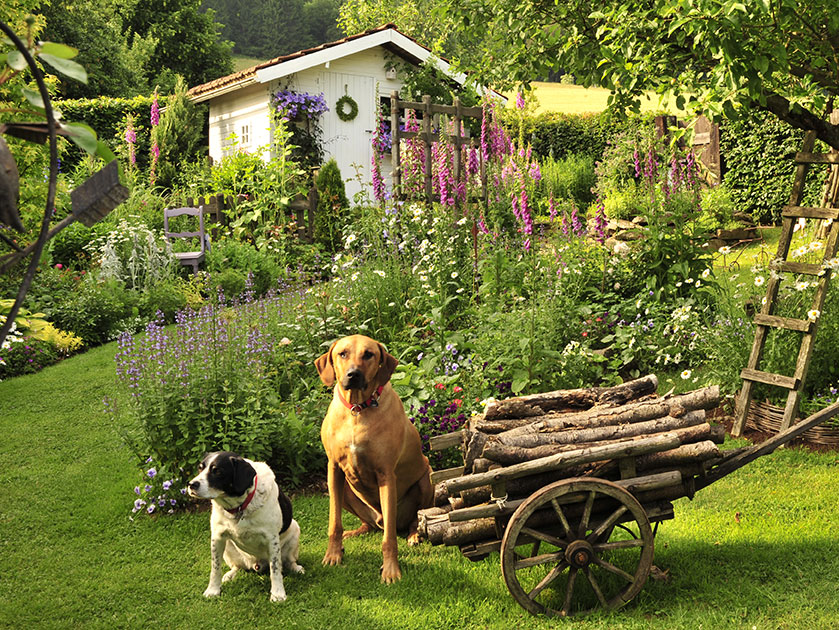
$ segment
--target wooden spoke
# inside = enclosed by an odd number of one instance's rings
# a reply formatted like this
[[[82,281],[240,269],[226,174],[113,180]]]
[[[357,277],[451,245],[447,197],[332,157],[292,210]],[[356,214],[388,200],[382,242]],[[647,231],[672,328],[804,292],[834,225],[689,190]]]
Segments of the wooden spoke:
[[[640,547],[641,547],[645,544],[644,540],[636,538],[634,539],[623,540],[597,544],[593,545],[596,552],[603,552]]]
[[[522,607],[535,614],[568,616],[587,613],[599,608],[610,610],[623,605],[638,594],[646,581],[652,565],[654,540],[646,511],[633,495],[613,482],[590,478],[574,478],[549,484],[534,493],[520,504],[506,526],[501,546],[502,575],[511,594]],[[581,571],[585,579],[578,579]]]
[[[600,588],[598,583],[591,571],[590,567],[585,567],[584,572],[596,595],[598,600],[603,608],[609,608],[608,603]]]
[[[630,583],[634,580],[634,576],[633,576],[608,562],[605,561],[598,557],[595,557],[594,562],[599,566],[610,572],[623,578]]]
[[[549,585],[567,569],[569,568],[569,564],[566,561],[561,562],[548,573],[528,594],[531,600],[534,599]]]
[[[616,524],[619,518],[625,514],[628,509],[625,505],[620,505],[613,513],[596,528],[588,538],[589,542],[594,542],[605,532]]]
[[[561,616],[569,616],[571,613],[571,608],[576,578],[579,572],[579,570],[575,567],[571,567],[569,574],[564,601],[560,612]]]
[[[528,527],[522,527],[521,532],[537,540],[549,543],[563,550],[567,546],[567,542],[555,537]]]
[[[515,569],[518,570],[543,564],[564,561],[564,552],[557,552],[526,558],[522,558],[515,563]]]
[[[580,524],[578,532],[578,537],[583,538],[588,528],[594,501],[596,496],[596,492],[590,492],[585,504],[583,514],[580,520]]]
[[[552,499],[551,504],[558,517],[566,535],[570,539],[572,536],[571,528],[567,520],[560,504],[557,499]]]

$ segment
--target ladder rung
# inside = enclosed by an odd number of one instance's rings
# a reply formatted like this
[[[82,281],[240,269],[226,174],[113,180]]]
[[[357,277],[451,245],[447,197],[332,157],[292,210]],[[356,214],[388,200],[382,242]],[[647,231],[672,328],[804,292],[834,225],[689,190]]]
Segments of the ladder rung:
[[[811,333],[813,322],[806,320],[768,315],[757,313],[754,319],[755,324],[769,326],[789,330],[798,331],[806,333]]]
[[[824,270],[823,266],[818,264],[793,262],[785,261],[779,265],[779,271],[797,274],[801,274],[817,276],[821,275]]]
[[[804,206],[788,206],[783,207],[782,213],[782,217],[797,218],[830,219],[836,220],[839,216],[839,209],[833,208],[806,207]]]
[[[795,157],[795,162],[801,164],[805,163],[810,164],[839,164],[839,153],[820,153],[798,152]]]
[[[745,380],[749,380],[782,387],[792,390],[798,390],[800,383],[800,379],[793,377],[770,373],[748,368],[744,368],[741,372],[741,378]]]

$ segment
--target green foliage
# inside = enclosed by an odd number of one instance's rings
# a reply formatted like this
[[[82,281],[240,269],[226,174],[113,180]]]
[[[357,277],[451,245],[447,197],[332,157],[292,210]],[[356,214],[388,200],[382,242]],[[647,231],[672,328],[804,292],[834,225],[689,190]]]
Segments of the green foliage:
[[[734,223],[734,212],[738,207],[730,190],[727,185],[723,184],[703,189],[701,193],[701,202],[702,214],[701,221],[704,229],[711,231],[721,228],[731,227]]]
[[[78,222],[73,222],[49,241],[49,248],[53,263],[79,270],[89,268],[92,260],[90,253],[87,248],[90,242],[96,238],[101,229],[97,230],[101,223],[89,228]]]
[[[93,254],[98,264],[97,276],[102,280],[122,282],[129,290],[148,290],[162,281],[173,278],[177,264],[170,247],[163,234],[150,229],[134,217],[122,220],[110,231],[89,244],[88,248]]]
[[[84,282],[80,283],[79,290],[66,301],[54,307],[52,314],[54,324],[63,330],[69,331],[80,337],[86,345],[91,346],[101,344],[114,338],[127,327],[132,329],[137,325],[128,322],[139,314],[138,305],[138,296],[129,291],[119,281],[95,282],[89,273]]]
[[[593,200],[592,189],[595,183],[594,159],[587,155],[575,155],[571,154],[563,159],[555,160],[551,158],[544,159],[541,164],[541,178],[540,186],[543,196],[553,195],[554,199],[559,200],[567,199],[572,200],[579,207],[585,208]]]
[[[724,183],[729,190],[738,210],[752,216],[757,223],[775,223],[779,221],[782,208],[788,203],[795,167],[793,160],[794,154],[801,149],[803,133],[769,114],[756,112],[737,121],[724,121],[720,128],[720,150],[725,159]],[[811,196],[804,205],[818,204],[818,185],[807,187]],[[811,168],[809,181],[813,182],[820,176],[817,168]]]
[[[134,116],[138,142],[136,154],[139,168],[145,168],[148,163],[148,134],[150,130],[149,115],[152,99],[146,96],[136,96],[131,98],[111,97],[102,97],[60,101],[55,104],[64,114],[65,118],[82,122],[97,130],[99,137],[116,148],[124,144],[125,118],[129,114]],[[71,168],[80,161],[84,154],[71,146],[62,156],[65,171]]]
[[[196,156],[204,150],[204,126],[206,119],[206,106],[195,106],[186,96],[187,86],[182,77],[178,76],[173,94],[166,99],[165,110],[160,118],[160,124],[154,129],[160,152],[156,168],[156,184],[164,188],[171,188],[179,178],[182,163],[197,162]]]
[[[158,317],[158,313],[162,314],[163,321],[170,323],[174,322],[177,312],[189,306],[187,295],[184,289],[184,283],[179,279],[165,278],[143,291],[139,304],[140,316],[149,321],[153,321]]]
[[[656,0],[646,3],[610,3],[592,10],[574,3],[559,3],[547,8],[538,3],[523,6],[513,0],[477,0],[466,4],[450,2],[449,9],[459,24],[460,33],[477,32],[486,33],[474,62],[467,66],[481,81],[493,83],[492,79],[526,82],[559,71],[572,73],[580,85],[610,88],[613,109],[639,111],[640,100],[647,91],[676,97],[678,107],[690,105],[715,116],[737,117],[764,108],[801,128],[817,128],[820,136],[834,146],[839,145],[839,134],[830,126],[818,125],[831,98],[839,89],[836,76],[827,69],[839,50],[833,0],[792,0],[777,6],[770,3],[733,0],[684,7],[669,0]],[[802,19],[813,28],[798,31]]]
[[[324,246],[327,251],[335,251],[340,243],[343,230],[348,221],[349,202],[346,196],[345,187],[337,162],[332,158],[319,169],[316,181],[316,186],[318,193],[318,204],[314,227],[314,240]]]
[[[223,295],[229,300],[237,298],[244,292],[247,284],[247,278],[244,272],[237,269],[230,268],[226,268],[213,276],[212,283],[221,290]]]
[[[7,346],[0,350],[0,381],[8,378],[25,374],[33,374],[63,358],[62,354],[51,342],[34,339],[24,339],[10,334]]]
[[[262,295],[275,286],[282,271],[273,256],[267,252],[256,250],[252,245],[229,238],[213,243],[211,251],[207,255],[206,263],[208,271],[214,274],[213,284],[221,284],[224,289],[225,296],[229,298],[237,297],[244,289],[245,281],[250,274],[253,279],[253,289],[257,295]]]
[[[631,123],[618,121],[605,114],[568,115],[557,112],[547,112],[532,116],[522,116],[522,129],[523,137],[528,140],[534,151],[540,157],[560,160],[572,155],[592,157],[595,161],[600,159],[607,145],[622,130]],[[505,112],[504,121],[507,128],[518,124],[518,119],[513,120],[513,114]]]

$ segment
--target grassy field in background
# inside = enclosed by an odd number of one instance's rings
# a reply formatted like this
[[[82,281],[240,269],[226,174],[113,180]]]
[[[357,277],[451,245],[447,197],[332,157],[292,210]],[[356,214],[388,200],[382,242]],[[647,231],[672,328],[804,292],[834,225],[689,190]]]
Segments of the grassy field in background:
[[[532,93],[538,105],[535,110],[536,114],[551,111],[571,114],[594,113],[600,112],[606,109],[609,94],[609,90],[600,88],[585,88],[580,86],[543,82],[532,82]],[[653,95],[643,100],[640,109],[645,112],[651,111],[658,112],[663,111],[674,114],[680,113],[673,102],[660,102],[657,96]],[[508,98],[508,107],[515,106],[516,92],[504,93]]]
[[[344,565],[333,569],[320,565],[326,542],[327,498],[321,495],[294,496],[295,515],[302,528],[301,559],[307,574],[286,577],[287,603],[270,604],[268,578],[249,574],[225,586],[219,599],[203,599],[209,571],[209,516],[206,511],[128,520],[138,478],[132,457],[102,413],[102,398],[113,391],[115,343],[73,357],[40,373],[0,382],[0,421],[4,429],[0,460],[0,628],[218,628],[222,627],[380,629],[555,628],[567,626],[578,630],[789,629],[829,630],[839,627],[839,521],[836,517],[838,453],[815,454],[791,448],[762,458],[697,494],[693,501],[682,499],[675,503],[676,519],[662,524],[656,538],[656,564],[669,579],[649,582],[635,600],[619,611],[571,621],[532,618],[516,604],[503,585],[497,553],[477,564],[464,559],[456,549],[424,545],[411,549],[400,539],[400,558],[405,579],[392,587],[379,584],[381,536],[373,535],[347,541]]]
[[[238,72],[249,68],[261,63],[266,60],[259,58],[255,58],[233,55],[233,72]]]

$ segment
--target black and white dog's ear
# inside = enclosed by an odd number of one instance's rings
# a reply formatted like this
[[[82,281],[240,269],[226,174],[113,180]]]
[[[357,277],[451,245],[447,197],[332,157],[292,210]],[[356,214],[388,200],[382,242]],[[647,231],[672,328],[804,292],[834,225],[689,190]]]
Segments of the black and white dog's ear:
[[[243,457],[235,456],[230,459],[233,469],[232,484],[232,496],[240,496],[246,493],[252,484],[257,472],[254,469]]]

